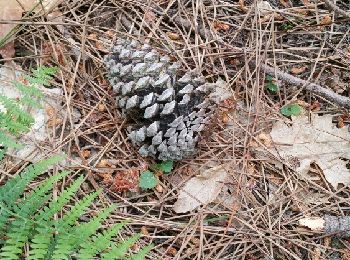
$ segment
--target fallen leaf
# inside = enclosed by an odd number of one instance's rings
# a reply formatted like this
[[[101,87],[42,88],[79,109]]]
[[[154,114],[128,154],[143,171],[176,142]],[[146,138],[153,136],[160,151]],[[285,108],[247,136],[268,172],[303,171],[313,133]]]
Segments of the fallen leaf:
[[[288,2],[285,0],[279,0],[279,1],[283,6],[285,8],[290,8],[291,7],[289,3],[290,2]]]
[[[172,32],[167,32],[166,35],[172,40],[179,40],[180,39],[180,35],[176,33]]]
[[[257,9],[260,13],[261,15],[265,15],[271,12],[272,10],[273,12],[273,8],[268,1],[258,1],[257,5]]]
[[[153,11],[147,10],[144,15],[144,18],[146,22],[153,23],[156,19],[156,15]]]
[[[47,11],[57,4],[63,0],[14,0],[9,1],[0,1],[0,20],[11,20],[9,21],[20,20],[22,17],[22,13],[30,11],[40,11],[43,7],[45,11]],[[14,48],[13,39],[14,31],[17,25],[14,23],[0,23],[0,44],[3,39],[4,41],[0,47],[0,54],[5,58],[12,58],[15,52]]]
[[[324,230],[325,225],[325,221],[323,218],[317,217],[307,217],[303,218],[298,221],[301,226],[307,227],[314,231],[320,231]]]
[[[278,153],[278,156],[271,148],[270,153],[274,154],[289,162],[294,161],[294,165],[297,172],[306,177],[312,163],[316,163],[322,170],[326,180],[337,190],[338,184],[350,185],[350,171],[347,167],[347,161],[343,159],[350,159],[350,132],[345,128],[338,128],[332,122],[333,115],[318,116],[317,114],[311,114],[310,120],[307,116],[292,117],[292,125],[290,126],[282,122],[275,123],[270,134]]]
[[[311,5],[310,0],[302,0],[303,4],[306,6],[310,6]]]
[[[298,75],[306,71],[307,67],[305,66],[301,66],[303,67],[293,67],[290,71],[292,74],[297,75]]]
[[[111,190],[117,192],[131,191],[135,192],[138,190],[139,180],[139,176],[140,170],[137,168],[132,168],[127,170],[118,172],[115,176],[113,180],[113,183],[111,187]]]
[[[228,174],[224,167],[221,165],[210,169],[203,172],[199,175],[190,179],[184,186],[180,191],[178,198],[174,205],[174,211],[177,213],[184,213],[195,209],[201,205],[205,205],[215,200],[219,194],[223,186]]]
[[[148,232],[147,228],[148,227],[142,226],[140,230],[140,233],[143,235],[147,235],[145,236],[149,235],[149,230]]]
[[[156,187],[155,188],[157,192],[162,193],[163,193],[163,189],[164,190],[162,186],[158,183]]]
[[[337,127],[339,128],[343,128],[345,126],[344,119],[340,116],[338,116],[337,119]]]
[[[248,10],[248,9],[245,5],[244,0],[239,0],[239,7],[242,11],[247,12]]]
[[[214,24],[214,29],[218,31],[228,31],[230,29],[230,25],[227,24],[222,22],[215,21]]]
[[[320,25],[328,25],[332,24],[332,19],[330,15],[327,15],[323,17],[320,22]]]

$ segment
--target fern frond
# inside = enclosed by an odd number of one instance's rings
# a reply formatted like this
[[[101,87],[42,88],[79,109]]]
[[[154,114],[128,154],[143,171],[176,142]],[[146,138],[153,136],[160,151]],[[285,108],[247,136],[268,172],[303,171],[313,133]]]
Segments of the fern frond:
[[[82,183],[84,178],[84,176],[80,176],[79,178],[72,183],[70,187],[64,190],[57,199],[56,201],[52,201],[49,205],[49,206],[42,209],[35,218],[35,220],[39,222],[50,219],[53,215],[60,211],[63,206],[71,199]]]
[[[49,81],[52,80],[53,76],[57,73],[58,69],[57,67],[51,67],[41,66],[34,70],[32,70],[32,73],[33,77],[28,76],[28,77],[25,78],[32,84],[35,85],[45,85],[45,86],[49,85]]]
[[[28,240],[29,239],[29,235],[33,227],[33,222],[29,220],[17,219],[11,222],[11,227],[6,235],[7,237],[5,244],[1,249],[0,254],[0,256],[4,258],[5,259],[11,260],[15,260],[19,259],[19,255],[22,253],[22,249],[25,244]]]
[[[1,150],[5,155],[6,151],[6,148],[13,148],[17,149],[23,147],[19,144],[12,138],[8,135],[2,131],[0,129],[0,145],[5,147],[0,149],[3,149]],[[1,114],[0,116],[1,118]]]
[[[33,165],[28,166],[23,172],[17,175],[13,178],[9,180],[2,186],[0,186],[0,204],[1,208],[0,213],[0,232],[3,230],[12,212],[16,207],[16,203],[20,197],[23,193],[27,185],[36,177],[40,175],[48,169],[48,167],[61,160],[62,160],[62,156],[54,156],[54,157],[44,160]]]
[[[0,186],[0,202],[4,203],[8,206],[13,206],[23,193],[27,185],[35,178],[43,173],[52,165],[62,160],[64,158],[61,156],[54,156],[48,159],[43,160],[33,165],[28,166],[24,171],[17,175],[13,178],[9,180],[2,186]]]
[[[30,96],[34,98],[41,99],[45,98],[44,97],[42,91],[32,84],[30,85],[29,86],[19,81],[14,81],[13,83],[16,88],[24,95]]]
[[[31,239],[29,255],[28,260],[32,260],[49,259],[47,257],[50,251],[49,248],[50,248],[50,244],[52,244],[54,239],[55,239],[53,235],[55,230],[53,226],[45,227],[44,226],[36,228],[36,235]]]
[[[101,259],[104,260],[111,260],[123,258],[126,254],[128,250],[140,237],[140,235],[138,234],[131,237],[124,241],[123,241],[116,245],[112,245],[112,247],[110,251],[101,255]]]
[[[1,117],[5,119],[7,118],[11,118],[10,119],[23,125],[23,127],[29,128],[35,121],[31,115],[27,112],[22,109],[20,104],[17,100],[9,98],[5,96],[0,95],[0,102],[4,107],[6,109],[6,113],[2,112],[3,116]]]
[[[0,147],[0,163],[2,161],[5,156],[6,152],[6,147]],[[1,137],[0,139],[0,145],[1,143]]]
[[[69,233],[60,233],[57,239],[57,243],[54,250],[53,255],[53,259],[62,260],[67,258],[75,249],[79,248],[82,244],[86,242],[87,239],[97,231],[101,224],[101,222],[105,220],[115,208],[115,206],[110,207],[103,210],[96,216],[93,219],[86,223],[84,223],[71,229]]]
[[[83,215],[86,210],[88,207],[93,201],[101,192],[101,190],[100,190],[96,192],[93,192],[87,195],[82,199],[75,204],[70,210],[70,211],[65,214],[62,219],[59,220],[57,225],[58,229],[58,231],[65,230],[75,223],[81,215]]]
[[[116,234],[118,232],[124,227],[125,223],[120,223],[113,226],[107,230],[103,232],[103,233],[93,237],[87,241],[83,244],[82,245],[80,250],[79,250],[77,258],[82,260],[87,259],[92,259],[99,253],[111,246],[112,242],[111,240]]]
[[[68,171],[64,171],[52,176],[45,180],[45,182],[40,185],[35,189],[28,194],[25,199],[23,199],[17,206],[16,204],[16,209],[13,209],[14,213],[27,212],[27,215],[30,216],[34,214],[38,209],[43,206],[50,196],[46,196],[48,191],[50,191],[53,187],[56,182],[65,177],[71,173]]]

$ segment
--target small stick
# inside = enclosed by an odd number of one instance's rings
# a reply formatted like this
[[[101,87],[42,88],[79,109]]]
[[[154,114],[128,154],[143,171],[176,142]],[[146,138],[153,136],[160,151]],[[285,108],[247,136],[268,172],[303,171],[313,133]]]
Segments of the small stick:
[[[260,64],[260,68],[266,73],[275,76],[275,74],[278,78],[283,80],[289,83],[297,86],[304,87],[306,90],[325,98],[330,101],[335,103],[346,108],[350,108],[350,99],[347,97],[340,95],[329,89],[327,89],[317,84],[308,82],[304,80],[284,72],[277,68],[274,68],[264,64]]]
[[[350,216],[341,216],[339,217],[330,215],[326,215],[322,217],[306,217],[302,219],[299,220],[299,225],[307,227],[314,231],[322,232],[326,234],[335,234],[340,237],[350,237]]]
[[[330,10],[330,11],[334,11],[334,12],[343,16],[347,18],[350,18],[350,13],[347,12],[338,7],[335,3],[332,2],[332,0],[324,0],[324,1],[326,5]]]

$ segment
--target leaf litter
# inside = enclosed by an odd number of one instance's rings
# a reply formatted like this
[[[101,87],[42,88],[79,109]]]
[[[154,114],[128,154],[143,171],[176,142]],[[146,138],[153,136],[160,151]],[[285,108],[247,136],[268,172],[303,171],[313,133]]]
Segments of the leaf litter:
[[[310,178],[308,174],[312,164],[315,163],[322,171],[326,180],[331,184],[334,189],[337,189],[339,184],[350,185],[350,171],[347,166],[347,162],[350,158],[350,134],[347,127],[339,128],[332,123],[333,115],[328,115],[320,116],[316,114],[311,114],[310,117],[306,116],[292,117],[291,125],[280,121],[274,124],[270,133],[271,139],[276,150],[270,148],[269,151],[276,156],[288,162],[295,167],[296,172],[305,177]]]
[[[179,192],[177,201],[175,202],[173,210],[177,213],[184,213],[193,210],[197,208],[201,205],[205,205],[210,203],[214,201],[220,193],[229,175],[223,165],[220,165],[209,169],[202,172],[197,176],[190,179]]]

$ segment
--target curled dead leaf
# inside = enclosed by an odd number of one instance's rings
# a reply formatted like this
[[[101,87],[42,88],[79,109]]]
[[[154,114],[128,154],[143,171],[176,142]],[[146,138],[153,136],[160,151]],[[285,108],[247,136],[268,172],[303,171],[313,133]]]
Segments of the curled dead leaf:
[[[167,32],[166,35],[172,40],[179,40],[180,39],[180,35],[176,33],[172,32]]]
[[[227,24],[222,22],[216,21],[214,23],[214,29],[218,31],[228,31],[230,29],[230,25]]]
[[[305,66],[301,66],[303,67],[293,67],[290,71],[292,74],[297,75],[298,75],[306,71],[307,67]]]
[[[321,19],[320,24],[321,25],[328,25],[332,24],[332,19],[330,15],[326,15]]]

